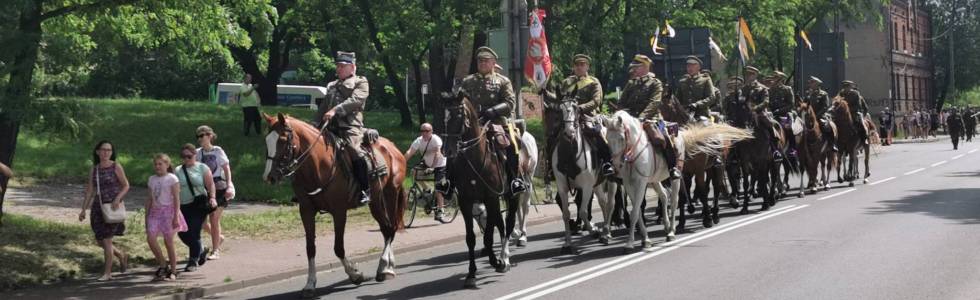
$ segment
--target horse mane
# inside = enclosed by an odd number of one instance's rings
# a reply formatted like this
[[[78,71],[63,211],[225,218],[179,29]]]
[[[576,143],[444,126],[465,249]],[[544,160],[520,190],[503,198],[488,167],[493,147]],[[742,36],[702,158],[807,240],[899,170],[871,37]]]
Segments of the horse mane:
[[[839,115],[834,118],[844,118],[849,124],[854,122],[851,117],[851,111],[848,104],[846,100],[844,100],[840,95],[833,97],[833,102],[832,106],[835,108],[834,112]]]
[[[806,103],[801,103],[800,108],[805,114],[804,118],[809,122],[813,128],[810,129],[819,131],[819,123],[817,120],[816,114],[812,106]]]

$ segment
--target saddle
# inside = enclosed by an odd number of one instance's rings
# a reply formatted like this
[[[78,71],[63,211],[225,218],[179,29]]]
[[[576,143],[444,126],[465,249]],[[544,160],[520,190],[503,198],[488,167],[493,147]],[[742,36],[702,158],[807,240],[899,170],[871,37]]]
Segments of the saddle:
[[[644,121],[642,125],[652,146],[662,148],[666,148],[668,145],[667,137],[676,137],[679,131],[679,124],[674,122],[663,122],[664,126],[658,126],[658,122]]]
[[[364,128],[361,145],[357,145],[365,154],[365,160],[368,166],[368,173],[371,179],[376,179],[388,175],[387,164],[383,156],[373,146],[378,143],[380,136],[379,132],[375,129],[369,128]],[[345,131],[332,132],[332,134],[344,137],[344,138],[333,139],[336,147],[341,150],[336,152],[338,161],[343,161],[341,155],[346,155],[349,162],[360,158],[358,152],[353,149],[349,144],[349,140],[346,136]],[[351,172],[351,165],[348,163],[343,165],[346,172]]]
[[[793,134],[798,136],[803,133],[804,127],[802,123],[799,118],[795,118],[791,115],[789,116],[779,117],[779,122],[783,129],[790,129]]]

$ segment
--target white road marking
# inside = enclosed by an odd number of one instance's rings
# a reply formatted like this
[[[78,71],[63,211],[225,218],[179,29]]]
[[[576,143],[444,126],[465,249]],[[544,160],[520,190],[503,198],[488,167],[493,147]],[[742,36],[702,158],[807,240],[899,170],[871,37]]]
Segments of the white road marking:
[[[962,154],[955,156],[950,159],[954,160],[958,159],[964,156],[966,154]]]
[[[894,179],[897,177],[891,177],[884,179],[883,179],[869,184],[871,185],[875,185],[889,181]]]
[[[904,173],[903,175],[911,175],[919,172],[925,170],[925,168],[920,168],[918,169]]]
[[[817,199],[817,201],[821,201],[824,200],[838,196],[851,192],[855,191],[856,189],[857,188],[853,188],[843,191],[830,195]]]
[[[932,164],[931,167],[935,167],[946,163],[948,162],[945,160],[943,161],[942,161]]]
[[[501,297],[496,300],[523,299],[534,299],[600,276],[669,252],[690,244],[745,226],[773,217],[810,206],[806,205],[797,206],[793,205],[785,207],[781,210],[775,210],[740,223],[719,229],[718,227],[692,235],[686,238],[662,245],[590,268],[564,276],[560,278]],[[541,290],[536,293],[521,297],[536,290]],[[558,283],[550,288],[548,286]]]
[[[968,152],[968,154],[971,154],[978,151],[979,149],[980,151],[980,148],[976,149],[974,149]]]

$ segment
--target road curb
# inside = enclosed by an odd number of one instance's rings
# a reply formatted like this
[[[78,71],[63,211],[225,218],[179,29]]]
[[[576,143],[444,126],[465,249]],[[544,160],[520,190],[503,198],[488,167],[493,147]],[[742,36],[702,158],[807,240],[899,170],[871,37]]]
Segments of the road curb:
[[[897,140],[893,140],[892,144],[907,144],[928,143],[951,139],[950,138],[949,136],[938,136],[934,138],[920,139],[913,139],[911,140],[907,139]]]
[[[185,291],[147,296],[147,298],[161,300],[167,299],[182,300],[200,298],[247,288],[267,283],[289,279],[294,277],[306,275],[308,271],[305,267],[277,273],[264,275],[259,277],[241,280],[234,280],[230,282],[189,288]],[[407,246],[398,250],[401,255],[430,248],[432,244],[444,244],[459,241],[465,238],[465,232],[436,240]],[[379,260],[381,253],[370,253],[355,256],[350,259],[357,264]],[[535,226],[560,220],[563,216],[547,216],[528,220],[527,226]],[[318,273],[328,271],[342,267],[340,261],[315,265]],[[369,279],[374,277],[364,275]]]

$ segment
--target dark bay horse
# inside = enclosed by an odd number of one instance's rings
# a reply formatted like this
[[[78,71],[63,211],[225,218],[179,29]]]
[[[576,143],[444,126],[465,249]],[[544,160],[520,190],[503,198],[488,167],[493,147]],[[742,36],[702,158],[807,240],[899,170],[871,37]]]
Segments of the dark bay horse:
[[[750,212],[748,207],[752,194],[751,190],[753,182],[757,184],[756,193],[763,198],[762,208],[763,212],[776,204],[776,185],[780,179],[778,175],[778,167],[772,154],[771,140],[773,132],[782,133],[782,130],[773,130],[768,127],[766,117],[760,113],[753,112],[747,102],[727,107],[732,118],[732,125],[737,127],[751,130],[753,138],[735,143],[734,150],[730,152],[733,160],[728,170],[729,177],[732,182],[733,195],[739,195],[738,181],[741,181],[742,192],[744,199],[740,213],[744,214]]]
[[[826,135],[836,136],[836,130],[833,122],[828,122],[827,126],[822,126],[818,119],[816,114],[812,107],[805,103],[801,103],[798,109],[801,113],[804,125],[804,133],[800,135],[799,150],[800,160],[807,173],[809,180],[806,186],[807,193],[816,193],[819,188],[829,189],[828,183],[830,170],[834,165],[836,161],[836,154],[832,149],[831,144],[823,137]],[[823,170],[822,176],[818,177],[820,170]],[[825,133],[824,130],[829,130],[829,133]],[[805,187],[801,187],[802,192]]]
[[[488,256],[490,264],[500,273],[508,272],[510,268],[509,257],[509,249],[510,237],[514,231],[516,212],[518,208],[518,199],[508,193],[507,180],[504,162],[495,154],[487,135],[489,124],[481,123],[476,110],[470,101],[463,97],[442,97],[446,104],[446,127],[445,152],[449,161],[447,165],[448,177],[459,193],[459,203],[465,225],[469,259],[469,270],[464,282],[464,288],[476,288],[476,254],[474,250],[476,243],[476,235],[474,228],[473,207],[481,202],[486,206],[487,227],[484,233],[484,254]],[[500,233],[501,241],[501,254],[499,258],[493,253],[494,229]],[[502,214],[500,200],[502,196],[507,203],[506,229]]]
[[[877,133],[876,127],[873,122],[867,119],[863,119],[862,123],[865,127],[871,142],[867,143],[863,143],[858,133],[858,129],[855,125],[848,103],[842,98],[838,96],[834,98],[831,110],[838,129],[839,136],[837,142],[840,153],[838,161],[838,182],[848,181],[850,186],[854,185],[853,181],[858,178],[858,152],[863,150],[865,170],[863,183],[867,183],[870,176],[870,168],[869,170],[871,144],[877,141],[876,137]],[[844,172],[843,179],[841,176],[842,169]]]
[[[342,152],[335,143],[339,139],[327,130],[321,131],[305,122],[279,113],[276,119],[266,114],[265,118],[271,128],[266,140],[268,150],[264,179],[274,184],[290,176],[293,190],[298,203],[305,232],[308,261],[308,281],[302,292],[304,297],[314,296],[316,283],[315,259],[316,251],[315,215],[319,212],[329,213],[333,217],[335,235],[334,252],[343,264],[346,273],[354,284],[361,284],[365,279],[355,264],[346,257],[344,247],[344,232],[347,219],[347,211],[357,207],[355,198],[356,184],[349,174],[350,161],[347,154]],[[403,228],[403,216],[407,203],[407,195],[402,184],[406,173],[406,161],[403,155],[391,141],[380,137],[372,146],[374,152],[386,162],[388,175],[372,180],[370,212],[379,225],[384,239],[384,247],[379,260],[376,280],[380,282],[393,278],[395,265],[393,243],[396,232]]]

